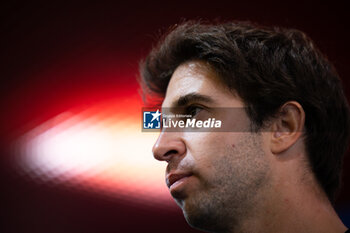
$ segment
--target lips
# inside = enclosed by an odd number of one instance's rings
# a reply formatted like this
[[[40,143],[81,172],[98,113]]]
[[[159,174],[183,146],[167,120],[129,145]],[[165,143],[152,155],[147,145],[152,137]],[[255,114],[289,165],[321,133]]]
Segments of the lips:
[[[169,189],[175,182],[176,182],[187,177],[191,176],[193,174],[189,172],[185,172],[187,173],[172,173],[168,174],[166,178],[166,182]]]

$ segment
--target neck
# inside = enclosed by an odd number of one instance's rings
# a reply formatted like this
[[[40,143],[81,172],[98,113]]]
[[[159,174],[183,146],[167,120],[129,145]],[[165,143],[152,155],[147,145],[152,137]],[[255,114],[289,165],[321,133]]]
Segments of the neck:
[[[286,179],[282,174],[279,179],[274,182],[273,188],[263,194],[259,197],[260,201],[251,212],[252,214],[242,221],[240,225],[233,228],[228,232],[257,232],[261,233],[268,232],[285,232],[316,233],[325,232],[344,233],[347,229],[341,221],[330,202],[313,177],[307,182],[291,178]],[[284,171],[289,178],[291,173],[291,171]]]

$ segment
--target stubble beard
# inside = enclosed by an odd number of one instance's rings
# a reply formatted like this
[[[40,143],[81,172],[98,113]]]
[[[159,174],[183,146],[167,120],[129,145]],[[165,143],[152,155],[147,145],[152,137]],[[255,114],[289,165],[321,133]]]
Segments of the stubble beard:
[[[268,190],[269,182],[270,181],[269,172],[270,167],[265,154],[262,148],[262,136],[258,133],[247,133],[247,135],[243,135],[234,149],[228,148],[221,152],[225,155],[215,164],[213,164],[213,168],[216,175],[212,176],[210,180],[202,180],[204,188],[186,199],[186,201],[176,200],[182,209],[187,222],[193,227],[202,230],[210,232],[229,232],[233,229],[239,230],[246,219],[250,218],[255,214],[255,210],[264,197],[264,190]]]

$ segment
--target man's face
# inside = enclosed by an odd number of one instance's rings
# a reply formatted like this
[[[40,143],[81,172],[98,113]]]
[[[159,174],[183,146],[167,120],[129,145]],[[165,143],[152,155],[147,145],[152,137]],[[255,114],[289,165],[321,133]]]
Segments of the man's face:
[[[189,109],[199,117],[215,115],[221,119],[231,120],[232,132],[169,132],[163,130],[153,148],[154,158],[168,162],[166,173],[166,181],[171,194],[184,213],[186,220],[194,227],[209,230],[228,227],[227,223],[235,224],[234,220],[239,221],[241,216],[246,216],[256,201],[261,190],[269,184],[270,167],[266,153],[267,149],[264,137],[261,133],[250,133],[250,121],[244,111],[244,105],[241,99],[228,90],[219,80],[217,76],[203,61],[192,61],[180,65],[175,71],[169,83],[162,107],[171,109],[183,104],[184,109]],[[240,110],[234,115],[222,115],[223,113],[215,112],[217,108],[234,108]]]

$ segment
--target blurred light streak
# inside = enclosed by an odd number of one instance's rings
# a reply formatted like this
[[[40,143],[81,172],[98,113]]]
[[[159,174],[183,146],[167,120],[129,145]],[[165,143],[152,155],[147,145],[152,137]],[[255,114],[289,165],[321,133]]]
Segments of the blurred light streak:
[[[152,205],[156,203],[161,207],[173,207],[174,203],[166,187],[164,180],[165,165],[153,159],[151,149],[159,133],[141,132],[141,105],[135,96],[133,100],[130,96],[128,99],[113,101],[88,108],[79,112],[67,111],[36,127],[24,135],[20,140],[21,154],[18,161],[21,168],[27,174],[35,180],[79,187],[92,191],[127,200]]]

